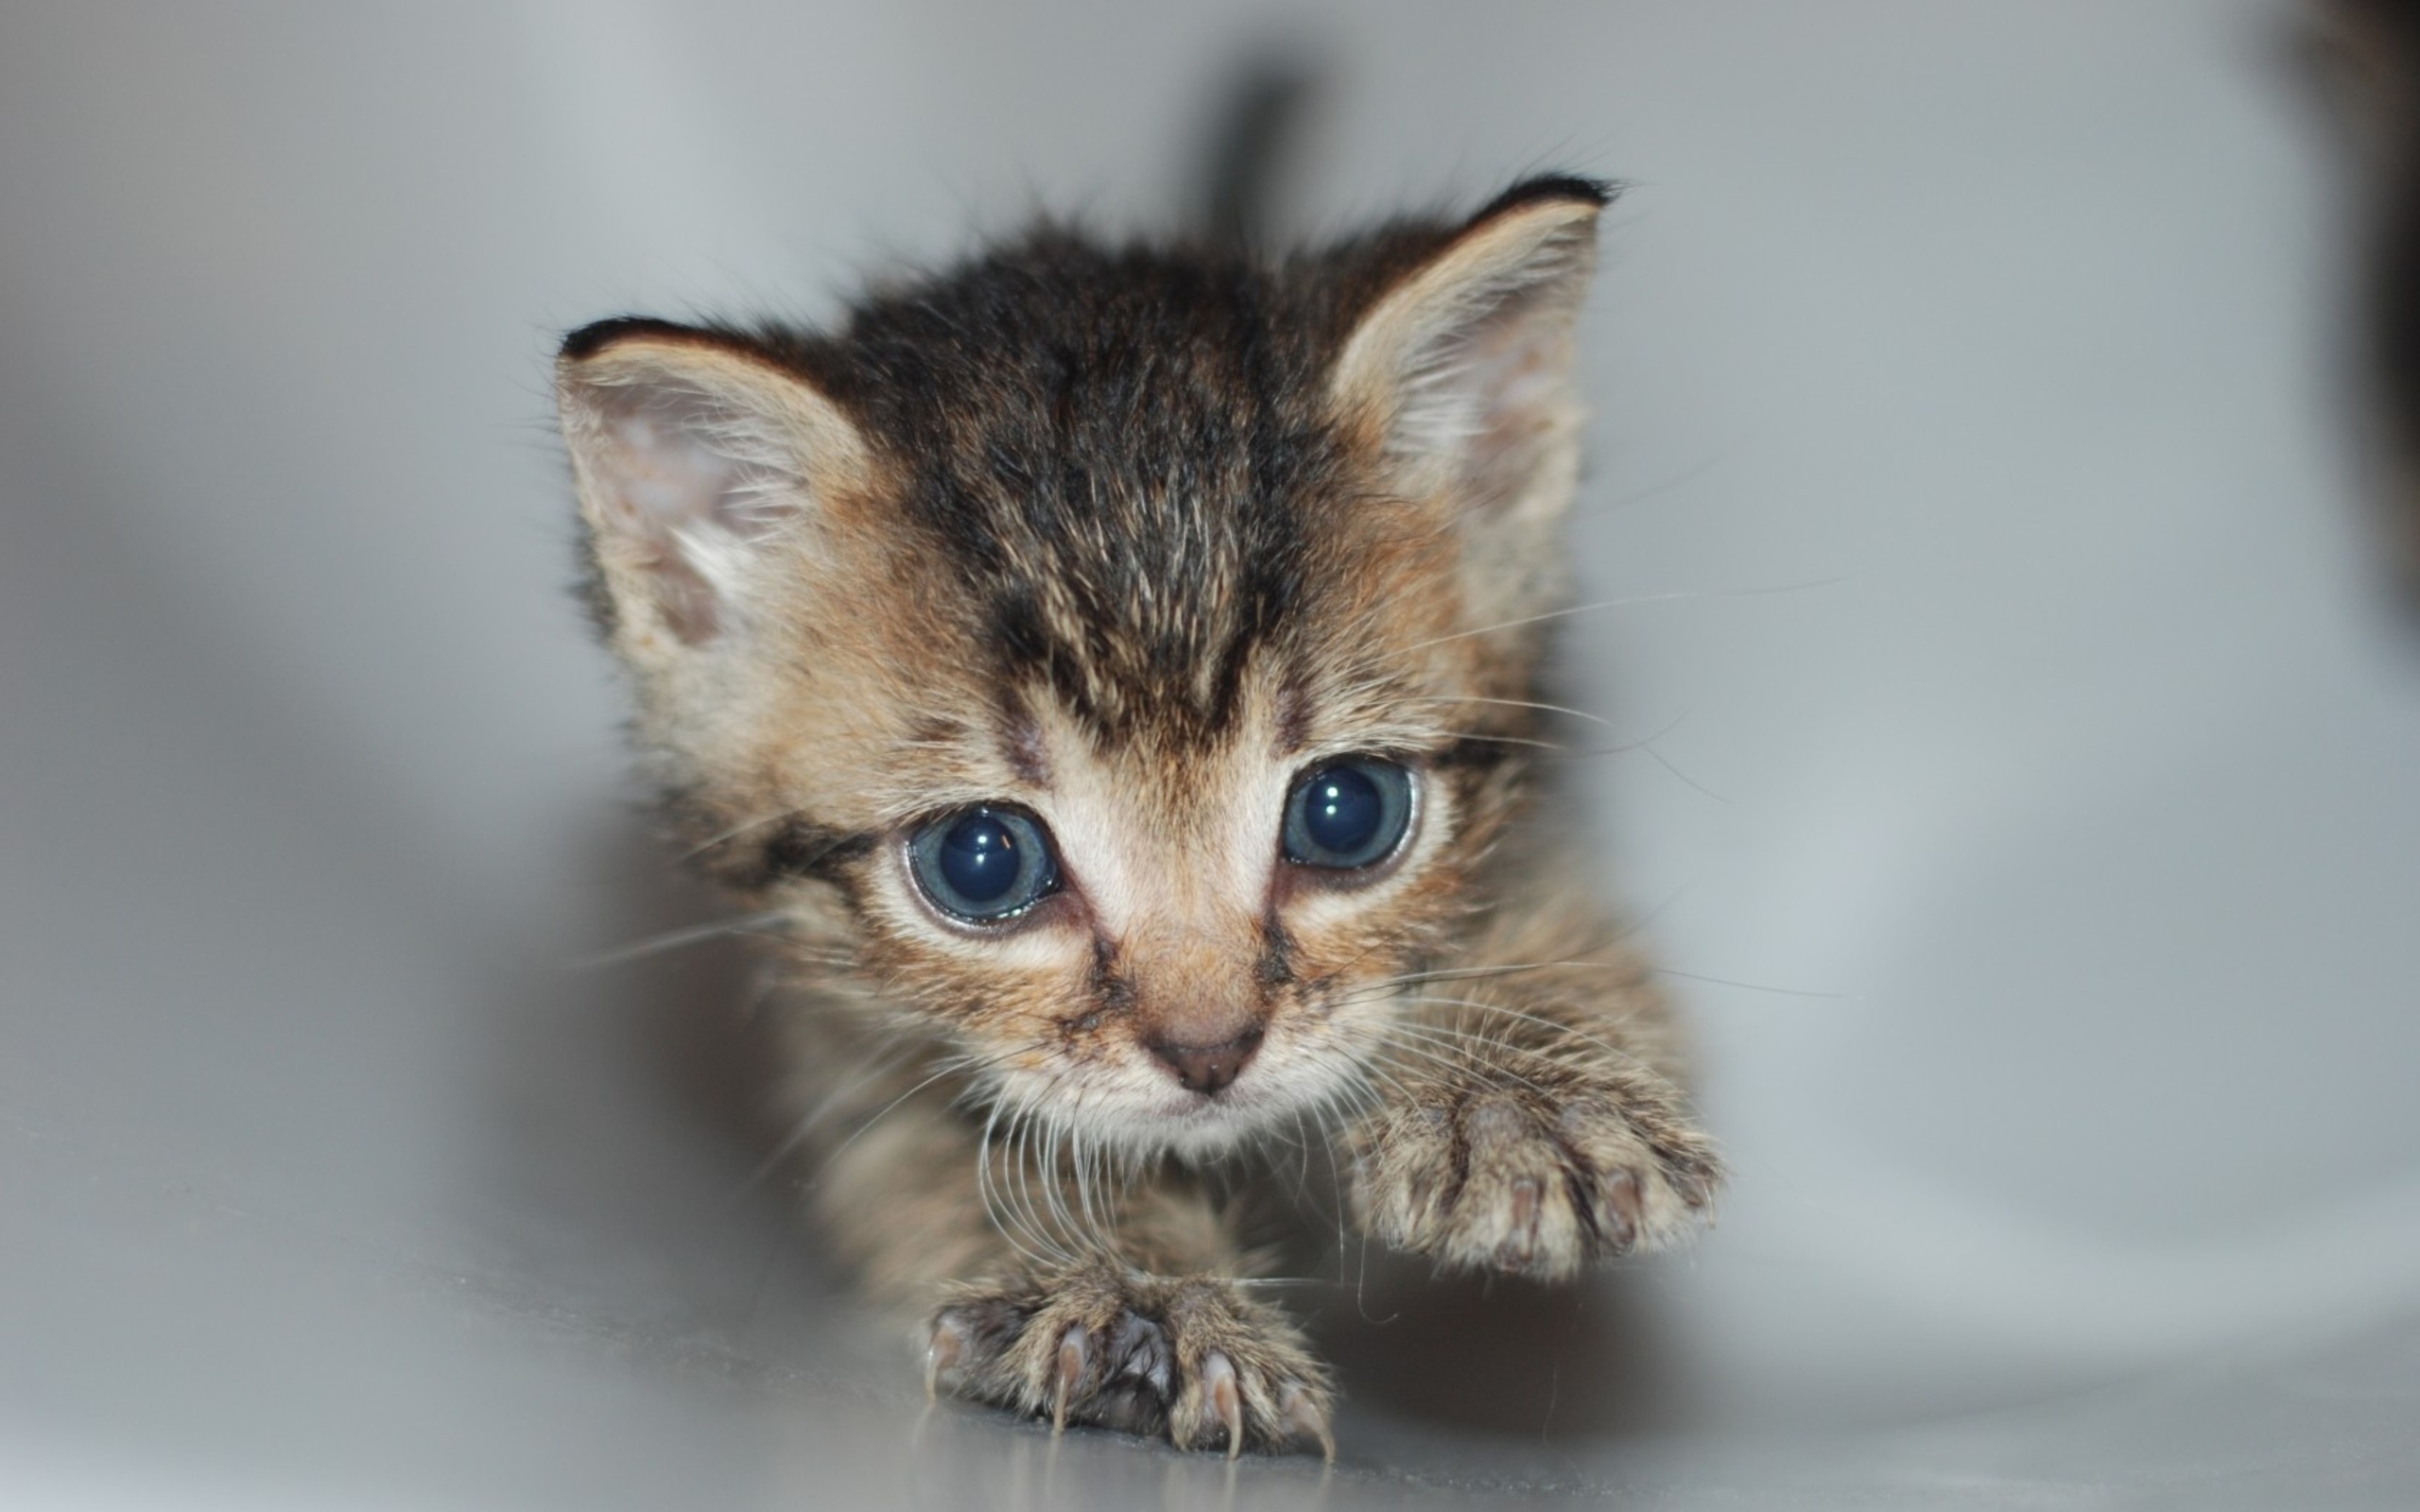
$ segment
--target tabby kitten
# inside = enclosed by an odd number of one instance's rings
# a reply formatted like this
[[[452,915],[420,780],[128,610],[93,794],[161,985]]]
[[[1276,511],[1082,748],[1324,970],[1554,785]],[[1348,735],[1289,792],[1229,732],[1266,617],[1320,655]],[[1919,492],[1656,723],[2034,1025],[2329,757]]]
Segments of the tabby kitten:
[[[1340,1153],[1350,1211],[1369,1235],[1451,1266],[1555,1279],[1690,1234],[1719,1185],[1718,1159],[1689,1120],[1668,1008],[1565,851],[1557,816],[1532,813],[1541,643],[1564,578],[1557,527],[1574,490],[1581,408],[1572,387],[1574,321],[1591,271],[1604,185],[1560,176],[1524,181],[1464,221],[1407,221],[1272,266],[1234,251],[1114,249],[1051,229],[862,301],[838,332],[610,319],[563,343],[558,390],[607,636],[636,681],[641,748],[696,856],[731,890],[783,923],[789,1110],[821,1224],[873,1296],[925,1315],[927,1384],[1064,1423],[1100,1423],[1227,1452],[1315,1441],[1332,1453],[1330,1377],[1285,1314],[1247,1283],[1265,1261],[1242,1232],[1255,1153],[1324,1134]]]

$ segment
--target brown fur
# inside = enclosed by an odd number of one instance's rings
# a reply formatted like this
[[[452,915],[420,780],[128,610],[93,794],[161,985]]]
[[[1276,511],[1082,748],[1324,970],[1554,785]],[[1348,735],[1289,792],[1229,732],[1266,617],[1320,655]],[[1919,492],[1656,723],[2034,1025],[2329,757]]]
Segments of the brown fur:
[[[1569,347],[1604,193],[1577,180],[1536,180],[1463,222],[1410,222],[1273,267],[1206,250],[1105,249],[1055,231],[868,301],[838,335],[608,321],[565,343],[560,393],[609,637],[636,679],[641,743],[695,856],[739,895],[786,919],[792,1115],[822,1225],[877,1297],[928,1312],[931,1380],[1014,1410],[1240,1449],[1326,1437],[1331,1383],[1284,1315],[1239,1286],[1258,1263],[1202,1168],[1316,1124],[1350,1157],[1353,1211],[1376,1238],[1460,1265],[1552,1278],[1684,1237],[1712,1200],[1720,1168],[1684,1112],[1679,1054],[1662,998],[1542,827],[1530,822],[1541,625],[1561,590],[1555,530],[1574,486],[1579,417]],[[944,919],[908,878],[907,839],[934,817],[979,804],[1020,806],[1053,833],[1066,885],[1007,924],[974,927]],[[1415,774],[1418,817],[1395,854],[1358,872],[1318,871],[1279,856],[1279,818],[1297,774],[1348,753],[1383,756]],[[1192,1091],[1153,1045],[1245,1045],[1233,1085]]]

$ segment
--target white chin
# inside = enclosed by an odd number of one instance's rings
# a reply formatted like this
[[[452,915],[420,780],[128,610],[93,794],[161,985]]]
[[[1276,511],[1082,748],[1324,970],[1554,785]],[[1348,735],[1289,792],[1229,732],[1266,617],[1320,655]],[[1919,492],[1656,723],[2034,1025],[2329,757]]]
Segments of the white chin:
[[[1080,1133],[1084,1139],[1134,1156],[1172,1155],[1186,1160],[1209,1160],[1246,1144],[1277,1126],[1291,1127],[1303,1105],[1282,1078],[1267,1078],[1258,1086],[1248,1077],[1210,1097],[1186,1092],[1158,1076],[1096,1087],[1071,1104],[1083,1108]],[[1011,1081],[1000,1090],[1000,1102],[1066,1127],[1071,1103],[1061,1089],[1048,1093],[1032,1092]]]
[[[1129,1123],[1130,1135],[1140,1144],[1157,1145],[1182,1157],[1196,1159],[1216,1157],[1250,1141],[1285,1114],[1275,1104],[1273,1099],[1248,1094],[1238,1098],[1230,1092],[1208,1098],[1187,1094]]]

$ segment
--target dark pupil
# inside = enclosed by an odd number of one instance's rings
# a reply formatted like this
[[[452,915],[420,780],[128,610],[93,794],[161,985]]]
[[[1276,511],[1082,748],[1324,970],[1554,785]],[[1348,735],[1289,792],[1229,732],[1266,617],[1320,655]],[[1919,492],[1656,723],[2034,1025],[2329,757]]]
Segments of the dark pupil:
[[[1384,803],[1375,783],[1356,768],[1339,766],[1317,774],[1305,787],[1304,817],[1305,832],[1314,844],[1332,854],[1346,855],[1359,851],[1374,839],[1383,817]]]
[[[994,902],[1005,896],[1016,883],[1021,868],[1017,837],[1000,819],[987,814],[973,814],[958,821],[943,836],[937,857],[943,879],[961,899],[976,905]]]

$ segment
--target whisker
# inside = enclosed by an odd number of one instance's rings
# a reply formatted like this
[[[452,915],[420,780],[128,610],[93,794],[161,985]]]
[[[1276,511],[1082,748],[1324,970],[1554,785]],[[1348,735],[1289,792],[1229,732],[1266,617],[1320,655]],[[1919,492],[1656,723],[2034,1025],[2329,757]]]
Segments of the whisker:
[[[1020,1258],[1037,1268],[1046,1268],[1047,1262],[1028,1246],[1006,1202],[1007,1191],[1005,1180],[992,1176],[996,1128],[1003,1108],[995,1103],[987,1122],[978,1148],[978,1194],[984,1204],[987,1218]],[[1011,1109],[1012,1137],[1017,1114]],[[1004,1146],[1000,1151],[1004,1160],[1010,1158]]]
[[[867,1119],[821,1160],[808,1180],[819,1179],[828,1166],[880,1121],[920,1092],[953,1074],[964,1074],[970,1078],[1014,1057],[1020,1050],[1012,1049],[989,1057],[948,1057],[936,1071],[896,1096]],[[798,1131],[760,1169],[759,1180],[804,1140],[804,1131]]]
[[[1608,609],[1699,599],[1758,596],[1812,590],[1849,581],[1852,575],[1839,576],[1795,583],[1743,589],[1674,592],[1626,596],[1590,602],[1433,638],[1405,648],[1409,653],[1433,645]]]
[[[1426,696],[1406,700],[1414,703],[1475,703],[1526,709],[1573,717],[1607,728],[1612,728],[1613,721],[1605,717],[1574,708],[1536,701],[1464,695],[1461,696]]]
[[[1677,780],[1708,799],[1728,805],[1733,801],[1729,798],[1707,787],[1691,778],[1651,744],[1642,744],[1638,748]]]
[[[1414,1004],[1458,1006],[1498,1015],[1550,1029],[1561,1035],[1589,1045],[1634,1066],[1660,1075],[1643,1057],[1565,1022],[1480,1000],[1417,997],[1408,1000]],[[1516,1047],[1534,1052],[1534,1047]]]
[[[631,943],[572,959],[566,965],[573,970],[595,970],[623,964],[658,954],[729,936],[748,934],[780,924],[787,918],[781,911],[768,911],[672,930]]]
[[[1035,1194],[1035,1178],[1043,1163],[1035,1149],[1040,1144],[1044,1157],[1050,1153],[1043,1139],[1051,1132],[1042,1108],[1028,1105],[1022,1113],[1022,1125],[1016,1144],[1017,1163],[1014,1171],[1023,1220],[1033,1242],[1062,1264],[1071,1263],[1074,1257],[1046,1218],[1042,1199]]]
[[[786,810],[741,821],[727,829],[706,838],[682,853],[681,860],[691,860],[744,833],[778,823],[793,816],[793,811]]]
[[[747,1195],[783,1165],[808,1142],[820,1118],[819,1113],[799,1122],[734,1191],[731,1200],[736,1202]],[[802,1184],[808,1187],[820,1180],[825,1170],[863,1134],[881,1119],[918,1091],[951,1074],[948,1068],[933,1074],[884,1107],[832,1149],[806,1177]]]
[[[1683,725],[1694,711],[1692,707],[1685,709],[1650,734],[1640,739],[1617,745],[1600,751],[1593,751],[1585,754],[1619,755],[1641,749],[1652,750],[1655,744],[1669,735]]]
[[[1701,974],[1664,968],[1651,968],[1652,974],[1778,995],[1829,1001],[1865,1001],[1862,994],[1791,988]]]
[[[1637,970],[1630,962],[1564,959],[1461,968],[1443,968],[1406,973],[1357,986],[1353,995],[1338,998],[1337,1005],[1351,1005],[1370,999],[1357,994],[1382,995],[1400,988],[1433,981],[1474,980],[1547,970],[1574,969],[1626,971]]]
[[[1514,1081],[1543,1094],[1547,1091],[1541,1084],[1500,1063],[1473,1057],[1449,1055],[1439,1049],[1416,1043],[1397,1043],[1387,1046],[1390,1051],[1408,1053],[1427,1060],[1449,1072],[1493,1074]]]
[[[1533,738],[1458,730],[1443,730],[1438,734],[1450,739],[1475,741],[1523,747],[1557,753],[1569,753],[1572,748],[1562,743]]]
[[[1063,1132],[1053,1119],[1045,1146],[1044,1185],[1051,1220],[1062,1234],[1067,1236],[1078,1249],[1083,1248],[1082,1226],[1077,1222],[1067,1204],[1067,1192],[1058,1174]]]

